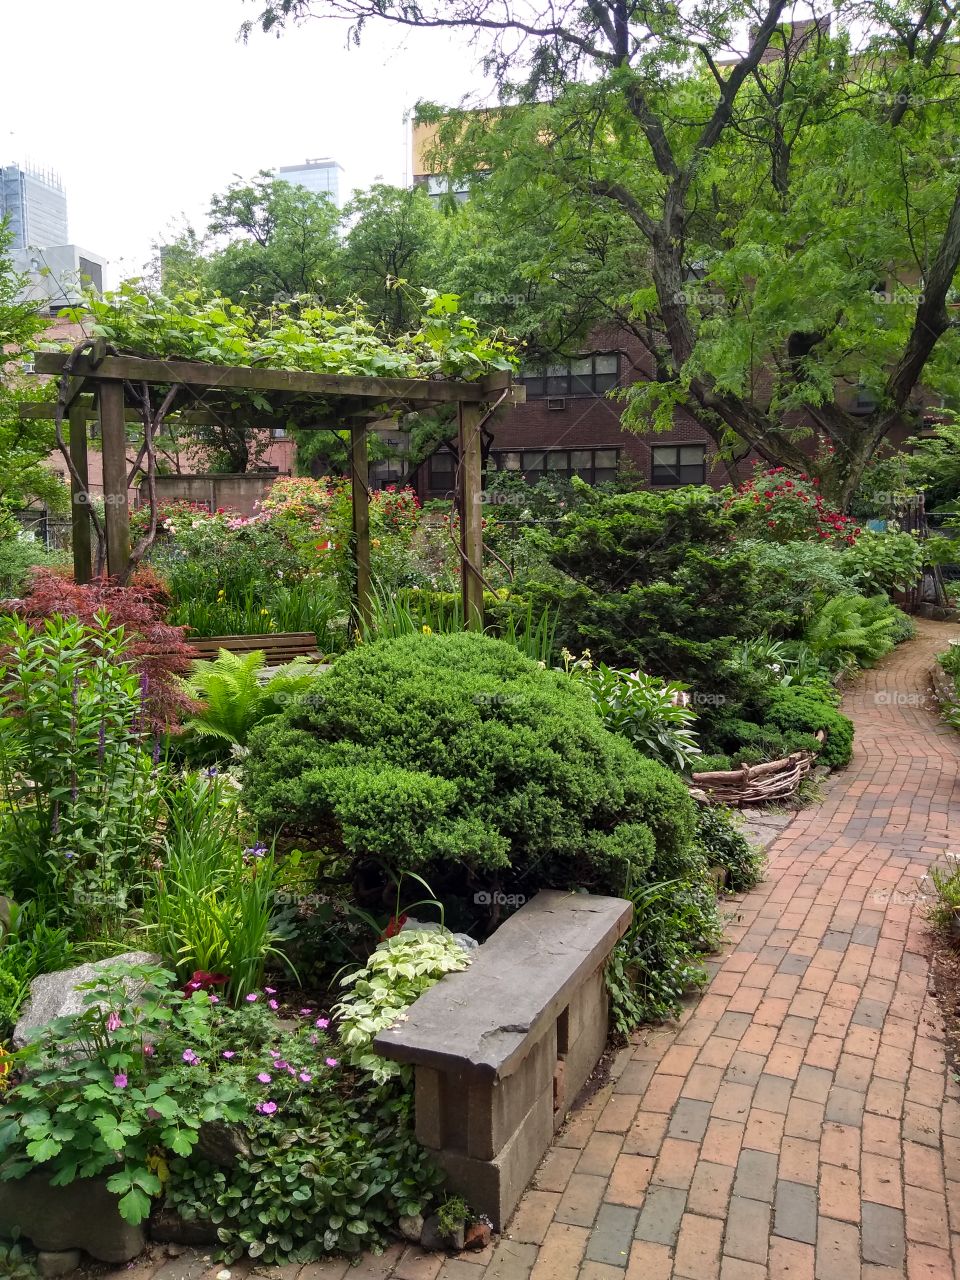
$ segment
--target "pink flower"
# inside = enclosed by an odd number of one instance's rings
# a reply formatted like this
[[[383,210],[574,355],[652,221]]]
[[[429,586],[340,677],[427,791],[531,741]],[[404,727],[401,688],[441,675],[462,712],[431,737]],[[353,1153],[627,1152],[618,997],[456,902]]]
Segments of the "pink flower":
[[[212,1004],[219,1004],[219,997],[212,993],[209,996],[209,1002]]]
[[[261,1114],[269,1115],[275,1113],[277,1109],[277,1104],[272,1101],[268,1101],[256,1104],[256,1110]]]
[[[271,1082],[272,1078],[270,1074],[266,1072],[260,1072],[257,1077],[258,1081],[265,1084]]]
[[[320,1017],[315,1022],[315,1026],[321,1029],[327,1029],[329,1026],[329,1019]]]
[[[112,1032],[118,1030],[121,1025],[121,1018],[116,1012],[112,1011],[108,1017],[106,1025],[108,1031]]]
[[[258,993],[249,993],[245,998],[247,1002],[251,1003],[255,1002],[258,998]]]
[[[228,1051],[223,1051],[222,1056],[226,1059],[230,1059],[235,1056],[235,1051],[226,1050]]]
[[[143,1045],[142,1051],[145,1056],[150,1057],[154,1055],[155,1051],[154,1045],[148,1042]]]
[[[312,1079],[312,1074],[306,1071],[301,1071],[298,1078],[303,1082],[306,1083],[310,1082]]]
[[[270,999],[268,1003],[270,1008],[275,1011],[279,1008],[278,1002],[274,999]]]
[[[128,1081],[127,1075],[124,1073],[117,1073],[114,1077],[114,1085],[119,1089],[123,1089],[127,1087]]]
[[[300,1016],[305,1017],[312,1015],[312,1010],[309,1008],[302,1008],[298,1011]]]
[[[188,1049],[183,1052],[182,1057],[183,1061],[189,1065],[193,1065],[199,1061],[198,1056],[190,1049]]]
[[[328,1057],[325,1060],[327,1066],[333,1068],[338,1065],[338,1060],[334,1058]]]
[[[275,995],[277,990],[269,987],[265,987],[264,990],[266,994],[271,995]]]

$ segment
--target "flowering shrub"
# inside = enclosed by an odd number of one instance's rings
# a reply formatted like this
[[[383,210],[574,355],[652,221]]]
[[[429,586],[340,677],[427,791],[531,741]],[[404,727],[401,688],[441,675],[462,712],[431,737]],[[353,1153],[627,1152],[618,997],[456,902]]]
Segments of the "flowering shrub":
[[[844,554],[843,564],[854,588],[866,594],[908,589],[915,585],[921,575],[923,563],[923,550],[917,538],[910,533],[893,531],[880,533],[866,530]]]
[[[854,520],[829,507],[820,492],[820,478],[792,472],[782,466],[762,471],[758,470],[755,476],[738,487],[735,495],[727,504],[729,509],[746,513],[748,530],[758,537],[783,542],[807,538],[829,543],[852,545],[862,531]]]

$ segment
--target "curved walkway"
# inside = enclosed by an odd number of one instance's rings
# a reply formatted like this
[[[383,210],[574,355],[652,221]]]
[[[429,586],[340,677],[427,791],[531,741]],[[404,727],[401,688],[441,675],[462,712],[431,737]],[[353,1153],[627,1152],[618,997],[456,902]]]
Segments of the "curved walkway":
[[[725,950],[702,997],[686,1009],[679,1026],[649,1031],[618,1058],[617,1078],[572,1119],[543,1164],[487,1270],[490,1280],[520,1280],[528,1266],[536,1280],[839,1280],[948,1280],[960,1274],[960,1092],[945,1064],[942,1025],[929,986],[920,878],[952,846],[960,854],[960,737],[940,723],[927,688],[933,658],[960,627],[920,621],[919,635],[861,678],[844,703],[857,728],[853,763],[833,780],[823,805],[798,814],[770,848],[767,880],[736,905]]]
[[[939,722],[927,686],[933,659],[960,627],[920,621],[920,635],[859,680],[844,704],[857,726],[854,760],[832,783],[823,805],[797,814],[770,848],[766,882],[734,903],[725,953],[711,965],[712,981],[676,1024],[647,1031],[617,1057],[613,1079],[562,1130],[502,1238],[483,1252],[454,1259],[396,1245],[349,1272],[345,1260],[263,1271],[279,1280],[471,1280],[916,1280],[947,1280],[960,1275],[960,1092],[944,1062],[943,1029],[929,985],[920,878],[951,846],[960,854],[960,737]],[[138,1280],[193,1280],[218,1274],[208,1257],[189,1252],[160,1266],[145,1261],[117,1274]]]

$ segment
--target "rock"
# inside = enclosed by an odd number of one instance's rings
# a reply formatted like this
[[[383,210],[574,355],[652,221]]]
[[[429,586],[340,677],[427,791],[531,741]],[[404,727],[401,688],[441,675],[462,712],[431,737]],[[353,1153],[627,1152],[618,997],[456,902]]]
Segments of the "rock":
[[[118,1198],[106,1188],[107,1175],[76,1180],[64,1186],[51,1186],[43,1173],[34,1172],[21,1179],[0,1182],[0,1237],[10,1237],[17,1231],[40,1251],[56,1252],[81,1249],[100,1261],[114,1263],[126,1262],[140,1254],[146,1245],[143,1230],[124,1221],[117,1208]]]
[[[175,1242],[171,1242],[166,1244],[166,1252],[167,1256],[174,1259],[180,1257],[183,1252],[183,1247],[179,1244]]]
[[[447,1239],[440,1234],[439,1227],[439,1220],[437,1215],[431,1215],[425,1219],[420,1240],[421,1249],[428,1252],[438,1252],[445,1251],[447,1247]]]
[[[154,1242],[177,1246],[205,1247],[218,1244],[219,1240],[216,1226],[212,1223],[201,1219],[189,1220],[184,1218],[174,1209],[167,1207],[155,1208],[149,1220],[148,1234]]]
[[[211,1121],[201,1125],[195,1150],[198,1155],[221,1167],[234,1168],[239,1157],[248,1158],[253,1154],[245,1135],[240,1127],[223,1121]]]
[[[400,1217],[398,1224],[398,1229],[403,1238],[413,1243],[420,1242],[425,1220],[421,1214]]]
[[[414,929],[413,930],[430,932],[439,931],[445,927],[436,922],[423,922],[409,916],[402,926],[401,931]],[[463,950],[468,952],[477,949],[480,944],[469,935],[462,933],[451,933],[452,938]]]
[[[457,1252],[463,1251],[465,1244],[465,1225],[462,1221],[454,1230],[452,1234],[446,1238],[448,1247]]]
[[[464,1249],[471,1251],[478,1251],[487,1247],[490,1243],[492,1236],[492,1227],[487,1223],[480,1220],[471,1224],[466,1230],[464,1242]]]
[[[86,1007],[83,1002],[87,992],[77,990],[78,985],[98,980],[104,969],[119,964],[141,965],[161,963],[161,958],[154,953],[140,951],[127,953],[104,960],[85,964],[35,978],[30,986],[30,994],[13,1032],[13,1047],[20,1049],[33,1039],[40,1028],[56,1018],[82,1012]],[[129,979],[125,984],[128,1000],[134,1000],[143,986]]]
[[[13,901],[4,895],[0,895],[0,938],[8,932],[10,924],[12,911],[14,907]]]
[[[39,1273],[42,1277],[60,1277],[70,1275],[79,1268],[81,1256],[79,1249],[60,1251],[39,1251],[36,1258],[36,1266]]]

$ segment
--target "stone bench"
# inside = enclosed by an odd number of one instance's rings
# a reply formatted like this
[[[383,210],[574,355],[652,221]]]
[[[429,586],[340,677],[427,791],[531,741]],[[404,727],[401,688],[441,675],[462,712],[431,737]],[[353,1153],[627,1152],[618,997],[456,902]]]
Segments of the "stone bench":
[[[447,975],[409,1007],[406,1019],[377,1035],[373,1046],[383,1056],[414,1065],[416,1136],[446,1171],[449,1185],[499,1230],[508,1219],[569,1109],[603,1052],[608,1036],[608,1000],[604,978],[605,962],[630,923],[631,907],[624,899],[543,890],[505,922],[475,953],[467,970]]]

